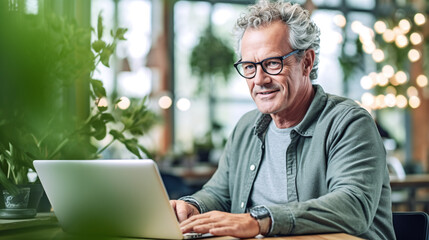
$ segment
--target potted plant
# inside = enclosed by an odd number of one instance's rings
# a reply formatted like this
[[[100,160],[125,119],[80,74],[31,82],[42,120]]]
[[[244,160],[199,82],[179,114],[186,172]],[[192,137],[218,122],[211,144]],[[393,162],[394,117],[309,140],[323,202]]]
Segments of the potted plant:
[[[214,77],[219,76],[223,79],[223,83],[227,83],[232,69],[232,64],[234,61],[234,50],[220,38],[214,34],[211,28],[207,27],[202,34],[197,45],[195,45],[191,52],[190,65],[192,72],[198,76],[197,89],[196,94],[198,95],[207,94],[208,100],[208,105],[210,124],[210,128],[203,137],[194,141],[194,149],[201,160],[207,161],[211,150],[216,147],[216,141],[213,137],[221,132],[222,126],[214,120],[214,112],[215,98],[214,93],[216,89],[216,82],[214,81]]]
[[[138,142],[138,137],[146,133],[158,120],[158,116],[148,109],[146,103],[147,99],[133,102],[130,108],[123,110],[114,107],[120,100],[112,100],[111,107],[101,104],[100,99],[108,99],[102,81],[93,78],[96,65],[102,64],[109,68],[109,60],[114,52],[117,42],[123,40],[127,29],[120,28],[111,32],[112,42],[103,41],[104,28],[101,15],[99,15],[97,27],[92,31],[97,35],[91,43],[91,29],[82,27],[70,20],[65,19],[53,14],[40,15],[28,15],[8,7],[6,3],[0,3],[0,46],[0,96],[0,184],[11,196],[19,194],[21,185],[28,183],[28,172],[34,169],[32,161],[36,159],[96,159],[114,140],[123,143],[128,150],[139,158],[150,157],[150,152]],[[99,147],[100,143],[109,134],[112,140],[103,147]],[[19,217],[12,214],[5,217]],[[26,218],[32,215],[27,212]]]

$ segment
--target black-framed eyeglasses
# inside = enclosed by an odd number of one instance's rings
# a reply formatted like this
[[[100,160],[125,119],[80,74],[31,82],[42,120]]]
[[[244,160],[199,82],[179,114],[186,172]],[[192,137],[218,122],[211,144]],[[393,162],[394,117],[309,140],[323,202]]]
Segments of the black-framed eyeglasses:
[[[240,75],[245,78],[250,79],[254,77],[255,77],[257,69],[257,64],[260,64],[264,72],[271,75],[278,75],[283,69],[283,60],[297,53],[302,50],[295,50],[283,56],[277,57],[273,57],[267,58],[259,62],[243,61],[240,60],[234,64],[234,66]]]

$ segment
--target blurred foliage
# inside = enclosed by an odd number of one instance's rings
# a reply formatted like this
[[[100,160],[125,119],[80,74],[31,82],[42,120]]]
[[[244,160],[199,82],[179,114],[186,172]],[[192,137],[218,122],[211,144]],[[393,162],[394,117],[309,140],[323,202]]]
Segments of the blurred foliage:
[[[208,27],[201,36],[197,45],[192,50],[190,60],[190,64],[192,72],[200,77],[197,86],[197,93],[201,93],[210,91],[211,87],[209,83],[210,79],[208,78],[217,75],[221,75],[226,83],[229,79],[228,77],[233,69],[232,65],[234,61],[234,50],[226,44],[225,44],[223,40],[214,35]]]
[[[348,86],[349,82],[353,75],[360,71],[364,71],[364,53],[362,49],[362,45],[359,40],[358,37],[355,41],[356,47],[356,51],[352,54],[348,53],[346,50],[346,41],[343,41],[343,44],[341,46],[341,53],[338,59],[339,62],[343,72],[343,91],[346,96],[349,92]],[[343,28],[343,36],[346,36],[345,31]]]
[[[115,141],[123,143],[128,150],[139,158],[150,157],[149,151],[138,143],[137,138],[147,132],[157,121],[158,117],[146,107],[146,98],[124,111],[116,107],[119,100],[112,100],[111,107],[96,105],[101,98],[106,98],[106,93],[102,81],[93,78],[94,71],[100,63],[109,68],[109,62],[118,41],[125,40],[124,35],[128,29],[120,28],[111,32],[112,42],[103,41],[104,28],[99,14],[97,29],[80,27],[76,22],[46,12],[43,16],[27,14],[17,8],[11,8],[6,1],[0,1],[0,83],[0,183],[6,188],[13,191],[14,185],[28,183],[27,174],[29,169],[34,169],[32,161],[36,159],[99,159],[99,154]],[[105,146],[98,150],[101,141],[109,134],[112,140]],[[85,108],[89,111],[83,114],[76,108]],[[91,31],[95,33],[96,37],[91,44]],[[84,106],[78,106],[81,102]],[[79,91],[86,93],[82,95]]]

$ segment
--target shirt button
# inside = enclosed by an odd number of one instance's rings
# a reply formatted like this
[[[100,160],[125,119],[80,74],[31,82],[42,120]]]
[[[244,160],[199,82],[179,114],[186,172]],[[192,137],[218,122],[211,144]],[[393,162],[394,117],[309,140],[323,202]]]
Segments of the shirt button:
[[[254,171],[256,167],[254,167],[256,166],[252,164],[250,167],[250,170],[253,171]]]
[[[244,208],[244,202],[241,202],[241,208]]]

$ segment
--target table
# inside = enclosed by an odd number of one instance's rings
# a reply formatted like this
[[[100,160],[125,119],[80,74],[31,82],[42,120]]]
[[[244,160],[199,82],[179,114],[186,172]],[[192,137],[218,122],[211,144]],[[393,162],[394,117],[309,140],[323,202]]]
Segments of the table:
[[[9,220],[1,220],[0,225],[4,225],[0,232],[0,240],[94,240],[129,240],[134,238],[121,238],[117,237],[103,238],[86,237],[70,235],[62,231],[52,214],[39,214],[36,219],[19,221],[18,223],[13,223],[7,224]],[[266,238],[268,240],[357,240],[362,239],[343,233],[334,233],[332,234],[324,234],[296,236],[290,236]],[[204,239],[211,240],[233,240],[238,238],[228,237],[212,237]],[[252,238],[246,240],[260,240],[260,238]],[[44,222],[36,223],[39,218]],[[33,228],[30,224],[31,222],[35,223]],[[24,228],[19,228],[20,223]]]
[[[406,199],[406,202],[410,211],[416,211],[417,209],[416,207],[418,203],[422,203],[429,206],[429,198],[427,197],[419,199],[416,194],[418,189],[425,189],[423,188],[429,189],[429,174],[408,174],[403,179],[395,177],[391,177],[390,182],[391,187],[392,191],[399,190],[406,190],[408,193],[408,199]]]

